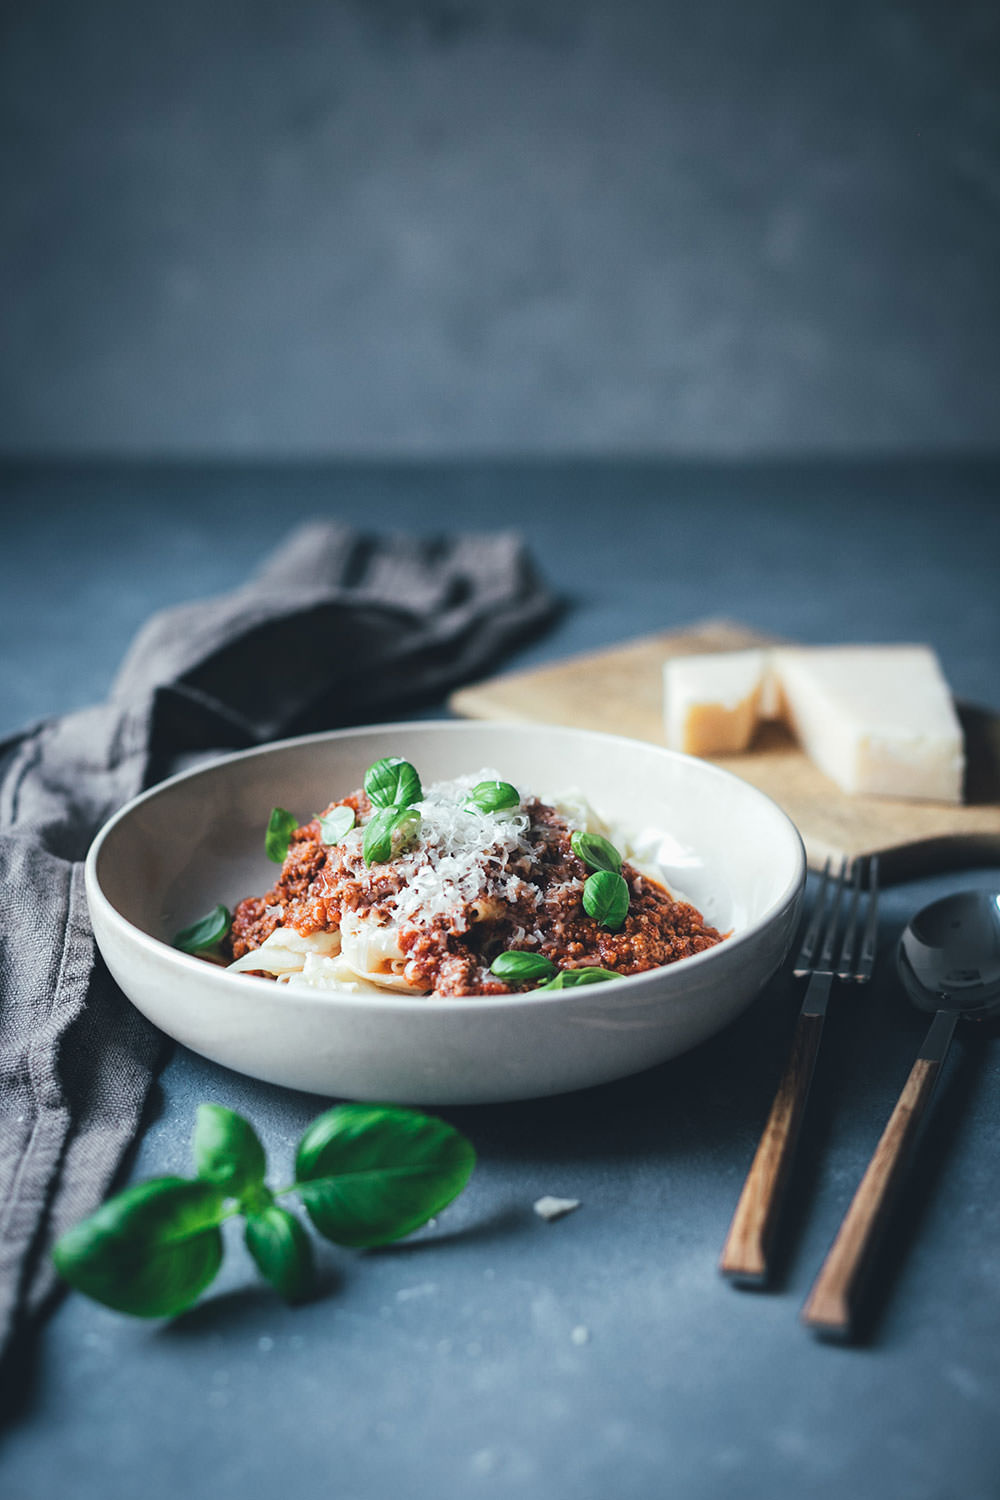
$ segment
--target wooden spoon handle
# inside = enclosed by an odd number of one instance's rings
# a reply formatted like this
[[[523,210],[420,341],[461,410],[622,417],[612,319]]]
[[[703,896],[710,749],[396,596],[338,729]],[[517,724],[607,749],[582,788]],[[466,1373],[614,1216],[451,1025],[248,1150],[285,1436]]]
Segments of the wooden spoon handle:
[[[766,1124],[737,1205],[720,1260],[720,1271],[733,1281],[758,1285],[767,1280],[769,1256],[799,1133],[822,1033],[824,1015],[802,1013],[798,1018],[791,1050]]]
[[[950,1029],[941,1028],[943,1047],[934,1049],[938,1055],[918,1057],[915,1063],[801,1313],[803,1321],[817,1332],[832,1337],[849,1338],[867,1275],[905,1172],[909,1151],[934,1088],[955,1019],[949,1016]]]

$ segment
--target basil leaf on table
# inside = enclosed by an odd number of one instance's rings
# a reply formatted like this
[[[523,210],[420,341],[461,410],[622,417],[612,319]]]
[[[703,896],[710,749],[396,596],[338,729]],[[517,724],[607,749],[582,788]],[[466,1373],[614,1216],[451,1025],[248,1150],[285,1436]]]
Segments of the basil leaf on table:
[[[226,907],[220,904],[194,923],[178,932],[172,940],[172,946],[184,952],[193,954],[215,947],[228,933],[231,923],[231,915]]]
[[[364,790],[373,804],[378,808],[406,807],[422,800],[423,794],[419,775],[410,763],[398,757],[380,759],[370,767],[364,777]]]
[[[225,1107],[213,1104],[201,1104],[198,1108],[193,1139],[193,1148],[196,1173],[200,1180],[213,1183],[230,1196],[239,1197],[249,1188],[262,1184],[266,1169],[266,1159],[264,1149],[253,1127],[241,1116]]]
[[[387,1243],[414,1231],[452,1200],[466,1185],[476,1160],[472,1145],[456,1129],[438,1119],[396,1107],[344,1103],[323,1114],[308,1128],[298,1147],[295,1186],[317,1231],[337,1244],[359,1248]]]
[[[350,806],[338,806],[329,813],[318,819],[321,838],[324,844],[332,846],[337,844],[355,826],[355,812]]]
[[[600,835],[578,830],[572,833],[570,842],[572,850],[592,871],[608,871],[615,874],[620,874],[622,860],[620,854],[608,840]]]
[[[534,993],[552,990],[559,990],[622,978],[622,974],[598,967],[583,967],[576,969],[566,969],[559,972],[556,977],[549,982],[538,986]]]
[[[391,806],[375,812],[365,826],[363,842],[363,856],[366,865],[387,862],[415,840],[419,833],[421,822],[421,814],[413,808]]]
[[[273,1203],[247,1216],[244,1236],[246,1245],[259,1270],[286,1300],[294,1302],[305,1298],[313,1288],[314,1262],[312,1246],[309,1236],[299,1219],[282,1207]]]
[[[507,782],[496,780],[488,780],[479,783],[467,794],[466,805],[471,804],[483,813],[495,812],[520,805],[520,795],[515,787]]]
[[[582,895],[582,902],[586,913],[610,931],[617,931],[624,924],[629,904],[629,889],[621,874],[600,870],[588,877],[584,884]]]
[[[171,1317],[189,1308],[214,1277],[223,1258],[222,1221],[238,1213],[245,1218],[245,1243],[260,1272],[289,1300],[300,1300],[312,1289],[313,1244],[302,1221],[275,1202],[275,1197],[297,1192],[317,1230],[337,1243],[360,1248],[395,1240],[423,1224],[465,1188],[476,1158],[470,1142],[446,1122],[395,1106],[341,1105],[315,1120],[298,1145],[298,1182],[275,1193],[264,1181],[264,1150],[254,1130],[241,1116],[220,1106],[202,1105],[198,1112],[194,1143],[199,1179],[161,1178],[129,1187],[60,1237],[51,1253],[57,1270],[68,1285],[115,1310],[143,1317]]]
[[[211,1182],[163,1178],[126,1189],[60,1238],[52,1252],[57,1270],[71,1286],[111,1308],[138,1316],[161,1317],[176,1315],[191,1305],[217,1273],[224,1253],[219,1224],[223,1216],[223,1191]]]
[[[542,954],[518,950],[511,950],[500,954],[495,958],[490,966],[490,972],[498,977],[515,983],[528,982],[534,979],[549,979],[558,973],[557,966]]]
[[[298,826],[298,821],[294,814],[280,807],[275,807],[271,811],[265,837],[265,851],[269,859],[276,863],[283,863],[287,855],[292,834]]]

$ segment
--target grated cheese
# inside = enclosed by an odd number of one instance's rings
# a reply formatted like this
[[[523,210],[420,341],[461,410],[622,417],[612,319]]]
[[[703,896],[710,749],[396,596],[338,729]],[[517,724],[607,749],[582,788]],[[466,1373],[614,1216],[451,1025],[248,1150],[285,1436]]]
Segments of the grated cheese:
[[[464,804],[471,789],[481,781],[501,779],[494,769],[484,768],[476,773],[430,786],[416,808],[421,814],[420,836],[414,847],[399,854],[392,860],[391,875],[400,888],[391,896],[396,921],[401,925],[416,923],[424,925],[445,914],[460,919],[463,906],[493,895],[507,902],[530,892],[535,905],[540,895],[512,866],[537,863],[537,854],[526,836],[531,820],[521,805],[488,814]],[[361,853],[362,831],[355,841],[358,862],[357,878],[366,884],[386,874],[386,866],[364,867]]]

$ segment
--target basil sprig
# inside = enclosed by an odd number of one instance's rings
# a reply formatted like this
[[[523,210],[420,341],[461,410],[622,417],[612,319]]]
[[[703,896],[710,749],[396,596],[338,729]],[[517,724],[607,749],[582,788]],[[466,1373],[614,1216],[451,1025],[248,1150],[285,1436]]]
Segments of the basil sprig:
[[[571,835],[570,841],[573,852],[593,871],[608,871],[616,874],[620,873],[622,861],[621,856],[609,840],[600,835],[576,829]]]
[[[365,827],[362,847],[365,864],[370,867],[373,863],[385,863],[411,845],[419,835],[422,815],[415,808],[390,806],[374,813]]]
[[[629,904],[629,890],[624,878],[619,874],[604,870],[600,870],[589,876],[583,885],[582,902],[586,913],[610,931],[618,931],[625,921]]]
[[[265,851],[269,860],[282,865],[287,855],[292,834],[298,826],[298,821],[294,814],[281,807],[274,807],[271,812],[265,836]]]
[[[194,954],[213,948],[225,938],[231,926],[231,915],[225,906],[220,904],[194,923],[177,933],[173,938],[172,946],[184,952]]]
[[[491,813],[518,806],[520,802],[520,795],[516,788],[510,783],[498,780],[486,780],[473,787],[466,798],[465,807],[473,807],[484,813]]]
[[[377,807],[385,809],[392,807],[406,807],[422,800],[423,795],[419,775],[410,763],[399,757],[392,757],[378,760],[365,772],[364,789],[370,800]]]
[[[69,1285],[111,1308],[142,1317],[174,1316],[189,1307],[214,1278],[223,1259],[222,1222],[238,1214],[245,1218],[245,1243],[260,1272],[290,1301],[307,1296],[313,1281],[313,1243],[300,1219],[274,1200],[296,1192],[318,1233],[340,1245],[359,1247],[384,1244],[414,1231],[454,1199],[468,1183],[476,1157],[469,1141],[446,1122],[393,1106],[342,1104],[326,1112],[308,1128],[298,1147],[295,1184],[278,1192],[265,1184],[266,1154],[252,1125],[236,1113],[217,1105],[200,1105],[194,1134],[195,1179],[168,1177],[130,1186],[62,1236],[52,1252],[56,1268]]]
[[[557,966],[542,954],[518,950],[509,950],[498,955],[490,966],[490,972],[500,978],[513,983],[525,983],[535,979],[550,979],[558,973]]]
[[[354,810],[348,806],[337,806],[327,814],[318,818],[321,838],[324,844],[331,846],[339,843],[354,826],[356,820]]]
[[[623,976],[617,972],[598,967],[593,966],[574,969],[563,969],[550,981],[538,986],[534,993],[552,990],[558,990],[623,978]]]
[[[509,950],[495,957],[490,967],[490,972],[510,983],[526,983],[536,978],[547,981],[536,986],[532,993],[569,988],[624,977],[614,971],[594,966],[558,970],[555,964],[542,954],[520,950]]]
[[[413,805],[422,800],[423,794],[419,776],[411,764],[398,756],[377,761],[367,771],[364,778],[364,789],[376,809],[365,826],[362,847],[365,864],[385,863],[413,844],[419,836],[422,816]]]
[[[587,914],[611,931],[618,931],[625,921],[629,904],[629,892],[627,884],[621,874],[622,858],[616,848],[603,836],[577,829],[571,835],[570,842],[573,852],[594,872],[585,881],[582,894],[582,903]]]

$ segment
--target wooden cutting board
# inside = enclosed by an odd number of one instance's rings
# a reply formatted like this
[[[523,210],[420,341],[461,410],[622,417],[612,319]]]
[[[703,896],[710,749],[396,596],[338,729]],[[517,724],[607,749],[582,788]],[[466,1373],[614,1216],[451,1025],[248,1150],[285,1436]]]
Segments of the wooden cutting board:
[[[1000,861],[1000,717],[980,708],[958,705],[965,731],[968,763],[965,806],[849,796],[817,769],[782,725],[764,724],[749,752],[717,758],[714,762],[755,785],[781,805],[800,829],[812,867],[821,866],[827,857],[879,854],[881,878],[889,882],[935,869]],[[611,732],[663,744],[662,667],[664,657],[776,643],[732,621],[710,620],[680,632],[650,636],[529,671],[497,677],[457,691],[449,701],[456,714],[472,718],[549,723]]]

